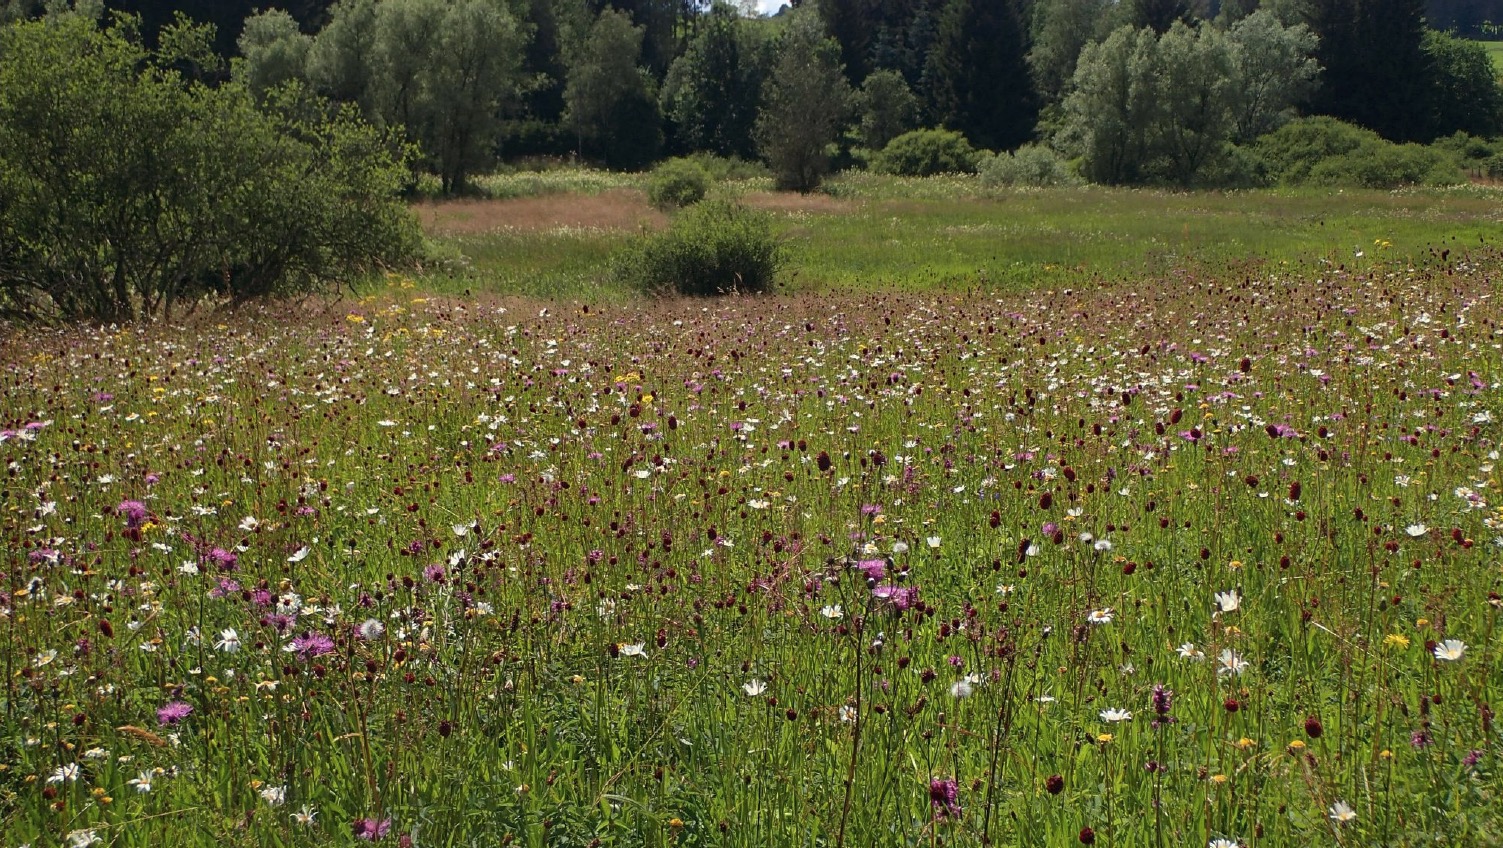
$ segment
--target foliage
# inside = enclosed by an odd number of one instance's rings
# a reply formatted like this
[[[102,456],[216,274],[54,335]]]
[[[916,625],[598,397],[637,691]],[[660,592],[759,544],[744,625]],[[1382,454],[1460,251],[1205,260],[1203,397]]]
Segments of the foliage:
[[[1035,84],[1044,102],[1052,104],[1062,99],[1075,72],[1079,56],[1086,45],[1098,40],[1107,11],[1115,5],[1109,0],[1055,0],[1036,5],[1034,31],[1028,59]]]
[[[664,161],[655,167],[648,182],[648,196],[653,205],[663,209],[686,207],[703,200],[711,185],[711,176],[700,164],[690,159],[675,158]]]
[[[772,231],[768,217],[725,200],[707,200],[680,212],[667,231],[644,236],[624,249],[612,260],[614,278],[640,291],[656,294],[674,293],[692,296],[709,296],[733,292],[754,293],[770,291],[785,260],[784,250]]]
[[[253,15],[245,20],[244,28],[237,42],[240,55],[232,64],[234,79],[244,85],[258,97],[285,83],[306,78],[308,57],[314,39],[300,31],[297,21],[283,10],[271,9]]]
[[[870,168],[879,173],[900,176],[924,176],[946,173],[972,173],[976,170],[978,154],[965,137],[957,132],[945,129],[922,129],[909,132],[897,137],[871,159]]]
[[[466,189],[470,177],[493,162],[503,109],[519,97],[521,51],[526,37],[504,0],[342,0],[333,7],[330,23],[315,38],[308,55],[308,78],[320,92],[336,100],[359,103],[370,119],[389,128],[401,128],[421,150],[423,165],[439,175],[444,192],[457,193]]]
[[[637,66],[645,29],[632,24],[631,17],[621,12],[607,9],[597,18],[580,50],[571,62],[564,95],[567,123],[573,127],[581,143],[612,167],[632,169],[644,167],[656,159],[662,143],[661,118],[654,84],[649,74]]]
[[[788,25],[779,44],[778,57],[765,91],[764,104],[754,131],[759,149],[772,171],[777,188],[808,192],[817,187],[829,169],[829,149],[839,136],[849,112],[852,95],[839,64],[838,44],[824,35],[818,19],[811,13],[798,13]]]
[[[1016,0],[949,0],[940,23],[937,39],[929,55],[926,74],[929,107],[936,122],[966,136],[973,143],[985,149],[1010,149],[1031,138],[1038,115],[1037,99],[1027,61],[1027,33]]]
[[[762,85],[772,58],[763,41],[730,5],[716,2],[698,24],[694,37],[669,70],[662,89],[663,111],[672,123],[673,137],[681,146],[726,157],[753,158],[756,152],[753,130],[762,96]]]
[[[1427,101],[1430,108],[1430,136],[1441,137],[1460,132],[1481,136],[1496,135],[1503,127],[1503,91],[1500,87],[1498,73],[1485,47],[1477,42],[1430,30],[1425,33],[1423,48],[1434,68],[1433,86]]]
[[[881,150],[895,137],[913,129],[918,112],[918,101],[899,72],[883,69],[868,75],[856,97],[855,107],[860,120],[857,132],[859,143],[868,150]]]
[[[1306,19],[1318,40],[1317,58],[1322,68],[1321,83],[1312,103],[1312,111],[1372,129],[1384,137],[1396,141],[1420,141],[1432,138],[1425,104],[1434,87],[1434,60],[1425,50],[1424,0],[1309,0]]]
[[[1309,55],[1315,43],[1303,26],[1284,27],[1268,12],[1259,11],[1224,31],[1207,23],[1192,28],[1177,22],[1159,37],[1150,29],[1119,28],[1103,43],[1088,46],[1082,54],[1056,135],[1056,144],[1080,157],[1086,178],[1105,183],[1171,182],[1186,186],[1221,178],[1228,173],[1221,160],[1230,154],[1229,141],[1250,139],[1246,134],[1272,128],[1288,118],[1296,101],[1309,91],[1316,69]]]
[[[0,242],[9,246],[0,260],[0,309],[15,314],[114,321],[145,315],[170,315],[176,305],[209,295],[240,299],[345,282],[384,263],[399,262],[414,254],[418,239],[409,214],[394,199],[405,172],[404,154],[348,110],[336,112],[294,87],[274,94],[264,112],[239,83],[214,88],[186,80],[173,68],[174,53],[149,53],[134,40],[128,22],[104,30],[80,16],[63,17],[0,28]],[[167,31],[165,43],[192,41],[190,34]]]
[[[1226,35],[1231,71],[1226,91],[1232,120],[1231,139],[1237,143],[1246,143],[1270,132],[1293,117],[1294,107],[1306,101],[1317,86],[1320,69],[1315,59],[1316,38],[1305,25],[1283,26],[1272,11],[1260,10],[1234,23]]]
[[[1101,43],[1087,45],[1080,57],[1069,92],[1062,105],[1064,120],[1055,142],[1081,159],[1083,176],[1094,183],[1115,184],[1139,182],[1149,177],[1159,109],[1157,39],[1151,30],[1122,26]]]
[[[1372,131],[1325,117],[1314,117],[1292,122],[1259,140],[1256,147],[1271,179],[1286,185],[1303,184],[1389,188],[1405,185],[1440,185],[1460,182],[1458,161],[1443,148],[1388,142]]]
[[[1048,187],[1078,185],[1081,179],[1072,172],[1067,163],[1053,149],[1040,145],[1024,145],[1015,151],[999,153],[982,157],[977,168],[978,175],[982,184],[989,187]]]

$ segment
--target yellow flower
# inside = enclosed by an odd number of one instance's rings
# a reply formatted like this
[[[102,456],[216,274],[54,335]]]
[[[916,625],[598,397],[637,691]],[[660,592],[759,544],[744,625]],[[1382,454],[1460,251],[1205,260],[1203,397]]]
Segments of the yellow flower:
[[[1306,744],[1303,740],[1295,739],[1289,743],[1287,747],[1290,753],[1296,754],[1305,748]]]
[[[1387,635],[1382,642],[1387,647],[1398,649],[1408,648],[1410,642],[1409,638],[1401,634],[1394,633]]]
[[[1380,759],[1387,760],[1391,760],[1394,756],[1393,752],[1388,749],[1383,749],[1379,754]]]
[[[1103,733],[1096,737],[1097,741],[1102,744],[1107,744],[1113,741],[1115,735],[1108,733]]]
[[[365,320],[364,316],[356,313],[349,313],[346,317],[347,321],[354,323],[363,323]]]
[[[1430,622],[1427,618],[1420,618],[1416,620],[1415,625],[1416,629],[1422,629],[1428,626]]]
[[[644,405],[653,403],[656,397],[651,393],[646,393],[641,396],[640,401]]]
[[[1242,568],[1243,564],[1240,560],[1233,559],[1229,562],[1228,567],[1231,569],[1236,570]]]
[[[1228,781],[1228,777],[1224,774],[1215,774],[1209,778],[1212,783],[1223,784]]]
[[[1242,737],[1235,743],[1238,748],[1245,751],[1255,746],[1257,744],[1254,740],[1247,737]]]
[[[669,820],[668,824],[670,828],[678,829],[684,827],[684,823],[679,817],[674,817]]]

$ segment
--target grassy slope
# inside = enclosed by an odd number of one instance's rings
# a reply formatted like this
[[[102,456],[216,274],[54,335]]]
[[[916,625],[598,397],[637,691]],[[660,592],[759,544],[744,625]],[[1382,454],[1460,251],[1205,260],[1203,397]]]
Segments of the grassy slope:
[[[846,287],[923,288],[980,282],[1009,289],[1101,277],[1116,279],[1194,265],[1221,267],[1251,260],[1362,263],[1385,251],[1408,256],[1434,248],[1476,245],[1496,229],[1500,216],[1496,192],[1473,188],[1400,191],[1180,193],[1145,190],[1089,188],[980,194],[972,182],[950,178],[904,181],[858,177],[835,181],[829,190],[846,205],[816,204],[815,211],[777,210],[777,227],[788,242],[792,262],[786,282],[796,290],[817,291]],[[441,243],[465,258],[463,273],[433,275],[428,284],[440,291],[483,290],[504,293],[609,300],[622,297],[606,280],[610,252],[633,236],[623,230],[560,228],[441,236]]]

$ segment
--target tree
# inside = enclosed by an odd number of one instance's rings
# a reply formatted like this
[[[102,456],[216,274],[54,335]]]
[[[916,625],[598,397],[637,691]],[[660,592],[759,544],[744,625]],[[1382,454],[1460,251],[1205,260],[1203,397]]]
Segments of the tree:
[[[650,74],[636,65],[641,53],[644,28],[632,24],[630,15],[608,9],[600,14],[580,50],[570,63],[564,96],[567,122],[574,129],[581,151],[587,145],[613,167],[642,167],[656,158],[661,145],[661,116]]]
[[[1160,102],[1154,137],[1165,161],[1165,177],[1186,186],[1193,184],[1205,168],[1221,154],[1231,127],[1230,92],[1234,80],[1231,52],[1221,31],[1209,25],[1193,28],[1178,20],[1160,37],[1156,46],[1157,84]]]
[[[1074,73],[1080,53],[1085,46],[1095,40],[1112,5],[1110,0],[1053,0],[1039,3],[1035,8],[1036,20],[1032,46],[1028,58],[1036,87],[1044,101],[1052,103],[1061,99]]]
[[[397,196],[405,171],[405,150],[348,111],[336,112],[293,87],[274,94],[264,107],[238,82],[212,87],[180,73],[182,55],[175,49],[146,50],[136,39],[133,20],[102,29],[82,16],[67,15],[0,28],[0,246],[0,313],[112,321],[151,315],[170,317],[175,304],[209,295],[237,298],[304,290],[356,276],[382,262],[403,260],[417,249],[417,227]],[[162,31],[162,45],[208,45],[213,32],[179,23]]]
[[[1311,0],[1308,7],[1308,24],[1319,40],[1317,57],[1323,69],[1322,84],[1312,103],[1314,111],[1371,128],[1387,139],[1399,141],[1424,140],[1430,129],[1428,97],[1433,90],[1434,61],[1424,50],[1424,0]]]
[[[503,0],[343,0],[334,7],[331,23],[315,38],[308,51],[308,76],[319,91],[338,100],[358,103],[369,118],[386,127],[400,127],[422,150],[421,164],[439,176],[444,192],[463,191],[469,176],[491,162],[497,144],[503,110],[517,101],[520,84],[520,63],[527,36]]]
[[[1016,6],[1012,0],[950,0],[942,18],[938,38],[928,58],[927,78],[932,108],[945,126],[963,133],[977,147],[992,149],[1014,148],[1031,138],[1038,113],[1037,99],[1027,61],[1027,38]]]
[[[1431,109],[1430,137],[1440,137],[1462,132],[1476,136],[1489,136],[1497,134],[1503,121],[1503,92],[1500,88],[1497,74],[1486,49],[1480,43],[1431,30],[1426,33],[1423,48],[1433,64],[1434,71],[1432,91],[1428,99]]]
[[[671,122],[676,143],[684,150],[701,150],[728,157],[755,158],[756,148],[752,136],[769,54],[732,6],[717,2],[698,24],[698,30],[683,54],[672,64],[664,84],[661,98],[664,112]]]
[[[307,71],[310,82],[322,94],[337,101],[359,104],[367,115],[374,116],[377,112],[373,99],[372,67],[371,58],[374,48],[377,18],[377,0],[339,0],[332,9],[330,22],[318,33],[309,49]]]
[[[1272,11],[1261,10],[1236,22],[1228,32],[1232,77],[1228,91],[1232,122],[1232,140],[1238,143],[1248,143],[1278,127],[1292,116],[1294,106],[1305,101],[1316,87],[1320,69],[1314,57],[1318,41],[1304,24],[1284,27]]]
[[[1114,31],[1104,42],[1089,45],[1083,50],[1069,92],[1062,104],[1064,119],[1055,142],[1081,159],[1084,177],[1093,182],[1111,184],[1133,183],[1145,178],[1152,147],[1152,134],[1158,111],[1156,39],[1152,30],[1127,26]]]
[[[912,129],[918,112],[918,102],[899,72],[891,70],[879,70],[868,76],[855,100],[855,105],[860,115],[859,139],[862,146],[873,151],[882,150],[894,138]]]
[[[819,0],[818,9],[828,34],[839,43],[842,61],[851,82],[860,85],[870,69],[870,60],[877,19],[877,0]]]
[[[758,145],[772,169],[779,188],[808,192],[818,187],[829,167],[829,148],[837,140],[850,105],[851,92],[839,62],[839,44],[825,36],[817,18],[808,14],[797,14],[785,30],[755,132]]]
[[[306,78],[309,52],[313,42],[313,38],[301,32],[297,23],[289,14],[280,10],[268,10],[247,18],[237,44],[241,56],[232,63],[232,76],[259,97],[271,89],[291,80]]]

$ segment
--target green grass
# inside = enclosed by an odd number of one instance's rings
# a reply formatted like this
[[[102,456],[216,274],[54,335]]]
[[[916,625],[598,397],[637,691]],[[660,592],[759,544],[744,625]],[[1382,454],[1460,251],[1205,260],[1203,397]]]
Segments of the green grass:
[[[1503,74],[1503,41],[1486,41],[1481,43],[1486,49],[1495,66],[1500,74]]]
[[[9,845],[223,848],[390,845],[660,848],[1151,846],[1499,845],[1503,838],[1503,629],[1503,398],[1502,250],[1476,243],[1496,227],[1495,196],[1486,190],[1185,195],[1088,189],[981,196],[965,180],[850,180],[834,188],[848,202],[778,217],[800,269],[790,296],[648,301],[602,286],[595,272],[630,234],[578,232],[473,236],[446,242],[429,277],[394,277],[356,299],[256,305],[179,324],[38,329],[0,334],[0,539],[0,831]]]
[[[1390,253],[1352,268],[1274,268],[1222,276],[1183,272],[1067,293],[891,292],[586,305],[422,296],[404,281],[360,301],[251,308],[192,325],[38,330],[1,337],[0,532],[9,549],[0,586],[0,830],[11,845],[354,846],[363,821],[389,828],[380,844],[768,848],[968,845],[1120,846],[1495,845],[1503,833],[1497,705],[1503,704],[1499,385],[1503,384],[1496,250],[1412,264]]]
[[[985,193],[973,179],[953,176],[907,181],[853,174],[833,181],[828,193],[849,203],[842,212],[779,212],[775,227],[789,247],[792,262],[784,282],[789,290],[814,292],[855,287],[919,289],[965,285],[1011,290],[1094,279],[1123,279],[1185,267],[1220,269],[1252,263],[1305,263],[1324,261],[1358,267],[1382,254],[1415,257],[1429,250],[1476,246],[1494,235],[1503,221],[1499,191],[1470,187],[1392,191],[1264,191],[1188,194],[1148,190],[1081,188]],[[574,298],[612,297],[605,274],[609,255],[628,234],[563,232],[464,237],[453,245],[470,260],[464,280],[435,282],[444,291],[462,288]]]

